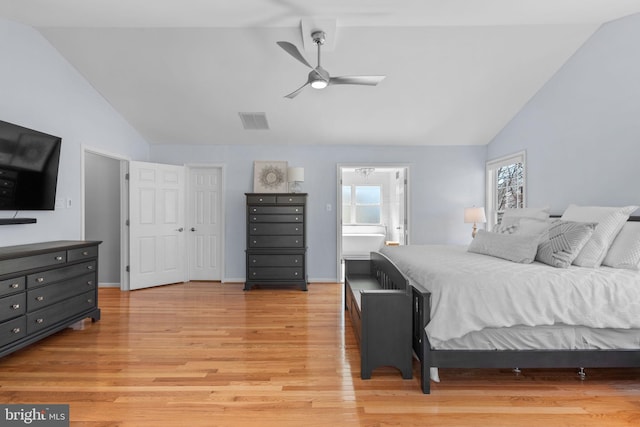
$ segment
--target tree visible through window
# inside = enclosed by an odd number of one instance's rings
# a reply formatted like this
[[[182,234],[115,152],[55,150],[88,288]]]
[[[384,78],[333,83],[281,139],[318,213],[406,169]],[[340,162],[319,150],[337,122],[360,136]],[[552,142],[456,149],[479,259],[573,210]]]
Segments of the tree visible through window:
[[[487,162],[486,170],[487,178],[487,216],[490,227],[499,223],[503,214],[506,209],[517,209],[526,207],[525,198],[525,153],[523,152],[517,154],[499,159]]]

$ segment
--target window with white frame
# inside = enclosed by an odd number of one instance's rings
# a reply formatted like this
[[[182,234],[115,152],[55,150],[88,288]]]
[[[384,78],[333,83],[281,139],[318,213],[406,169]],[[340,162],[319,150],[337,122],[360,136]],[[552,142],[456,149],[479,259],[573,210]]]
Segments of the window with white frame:
[[[526,166],[525,151],[512,155],[489,161],[486,164],[487,196],[487,219],[490,230],[494,224],[499,224],[505,209],[516,209],[526,207],[525,193],[526,177]]]
[[[343,224],[380,224],[381,220],[381,187],[376,185],[344,185],[342,188],[342,216]]]

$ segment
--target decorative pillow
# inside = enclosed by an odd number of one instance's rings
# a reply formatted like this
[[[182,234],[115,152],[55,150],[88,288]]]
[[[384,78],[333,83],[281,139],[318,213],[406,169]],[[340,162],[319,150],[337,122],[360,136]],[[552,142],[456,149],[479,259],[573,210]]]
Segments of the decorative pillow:
[[[541,239],[535,260],[559,268],[568,268],[592,235],[596,224],[557,220],[551,226],[548,231]]]
[[[521,218],[518,223],[518,227],[517,232],[519,234],[538,235],[548,230],[551,225],[552,225],[553,221],[548,219],[526,218]]]
[[[515,224],[507,225],[502,223],[497,225],[494,231],[497,233],[502,234],[513,234],[517,233],[519,228],[519,224],[517,223],[513,223]]]
[[[505,210],[502,218],[520,218],[532,218],[545,220],[549,218],[549,207],[542,208],[525,208],[507,209]]]
[[[640,270],[640,222],[626,222],[613,242],[602,264],[609,267],[636,270]]]
[[[492,256],[520,263],[532,263],[536,255],[538,244],[538,239],[526,235],[494,233],[483,230],[479,230],[468,248],[468,252],[470,252]]]
[[[561,217],[561,220],[597,223],[597,227],[589,240],[573,262],[576,265],[586,267],[596,267],[600,266],[609,248],[616,236],[627,220],[630,214],[638,208],[638,206],[614,207],[584,206],[570,205]]]

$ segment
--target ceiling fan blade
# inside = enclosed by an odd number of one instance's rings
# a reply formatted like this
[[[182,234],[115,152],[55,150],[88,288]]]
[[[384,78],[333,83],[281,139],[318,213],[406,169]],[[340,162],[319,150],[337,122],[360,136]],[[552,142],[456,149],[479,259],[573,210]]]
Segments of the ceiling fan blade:
[[[284,96],[287,98],[292,99],[298,95],[308,84],[309,86],[309,82],[307,81],[306,83],[299,88],[293,92],[287,95]]]
[[[308,62],[302,55],[296,46],[289,42],[283,41],[278,41],[277,44],[293,57],[308,67],[313,68]]]
[[[340,76],[338,77],[331,77],[329,83],[330,85],[343,84],[366,85],[374,86],[383,80],[386,76]]]

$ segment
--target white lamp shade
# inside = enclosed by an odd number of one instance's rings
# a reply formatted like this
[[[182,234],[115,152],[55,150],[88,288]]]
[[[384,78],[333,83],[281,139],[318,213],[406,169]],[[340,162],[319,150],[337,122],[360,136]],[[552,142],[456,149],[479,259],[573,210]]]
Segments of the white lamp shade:
[[[486,219],[484,207],[472,207],[464,209],[464,223],[486,223]]]
[[[300,167],[289,167],[287,171],[287,176],[288,182],[304,182],[304,168]]]

